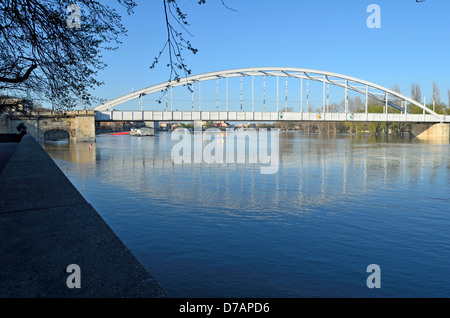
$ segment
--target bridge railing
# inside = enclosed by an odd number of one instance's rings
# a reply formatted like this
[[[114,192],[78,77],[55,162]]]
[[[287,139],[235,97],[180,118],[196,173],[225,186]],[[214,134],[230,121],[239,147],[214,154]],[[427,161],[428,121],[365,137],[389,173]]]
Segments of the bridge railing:
[[[96,121],[200,121],[257,121],[266,122],[277,121],[315,121],[338,122],[424,122],[434,123],[443,122],[450,122],[450,116],[441,116],[441,118],[428,114],[411,114],[389,113],[335,113],[327,112],[323,113],[313,112],[261,112],[227,111],[97,111],[95,116]]]

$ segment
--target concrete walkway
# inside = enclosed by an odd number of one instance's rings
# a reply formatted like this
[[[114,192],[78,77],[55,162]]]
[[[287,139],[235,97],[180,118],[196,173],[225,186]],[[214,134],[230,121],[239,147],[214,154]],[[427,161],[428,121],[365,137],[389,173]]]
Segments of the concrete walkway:
[[[93,208],[81,195],[43,149],[30,135],[26,135],[19,144],[0,176],[0,297],[93,297],[97,298],[110,297],[167,297],[166,292],[138,261]],[[79,264],[81,288],[68,288],[66,281],[71,274],[65,271],[70,264]]]

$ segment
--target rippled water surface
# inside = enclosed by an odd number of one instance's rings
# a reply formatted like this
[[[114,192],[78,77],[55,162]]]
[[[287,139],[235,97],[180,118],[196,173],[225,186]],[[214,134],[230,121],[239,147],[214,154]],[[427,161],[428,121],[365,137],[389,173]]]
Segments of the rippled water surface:
[[[280,138],[280,166],[277,174],[262,175],[258,164],[209,164],[205,163],[173,164],[170,151],[175,143],[166,132],[153,137],[98,135],[94,149],[90,150],[87,144],[59,145],[44,145],[47,151],[73,183],[172,297],[450,297],[450,144],[433,144],[404,139],[341,135],[308,135],[297,133],[281,133]],[[366,284],[368,264],[379,264],[381,271],[381,289],[369,289]]]

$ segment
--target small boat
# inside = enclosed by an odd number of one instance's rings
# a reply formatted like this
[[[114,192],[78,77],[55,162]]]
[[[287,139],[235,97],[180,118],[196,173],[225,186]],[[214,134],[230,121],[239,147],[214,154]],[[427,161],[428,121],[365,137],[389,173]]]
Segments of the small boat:
[[[147,127],[143,127],[138,129],[133,128],[131,129],[129,134],[133,136],[154,136],[155,134],[155,130],[156,129]]]
[[[110,135],[129,135],[129,132],[120,132],[118,133],[113,133]]]
[[[138,136],[139,134],[139,129],[133,128],[132,128],[129,133],[129,135],[134,136]]]
[[[155,134],[155,129],[153,128],[146,127],[142,127],[140,130],[140,136],[154,136]]]

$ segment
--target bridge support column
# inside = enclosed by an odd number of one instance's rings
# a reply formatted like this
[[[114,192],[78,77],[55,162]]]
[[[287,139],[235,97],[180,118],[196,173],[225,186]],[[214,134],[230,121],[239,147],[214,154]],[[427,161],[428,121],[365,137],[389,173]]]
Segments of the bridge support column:
[[[71,138],[71,142],[95,142],[95,116],[93,112],[83,111],[78,111],[75,113],[74,111],[75,117],[75,138]]]
[[[159,128],[159,121],[145,121],[145,127],[154,128],[156,129]]]
[[[450,141],[450,124],[438,123],[440,124],[418,124],[412,125],[411,134],[418,139],[423,140],[438,142],[449,143]]]
[[[202,131],[203,123],[201,120],[195,120],[194,123],[194,131]]]

